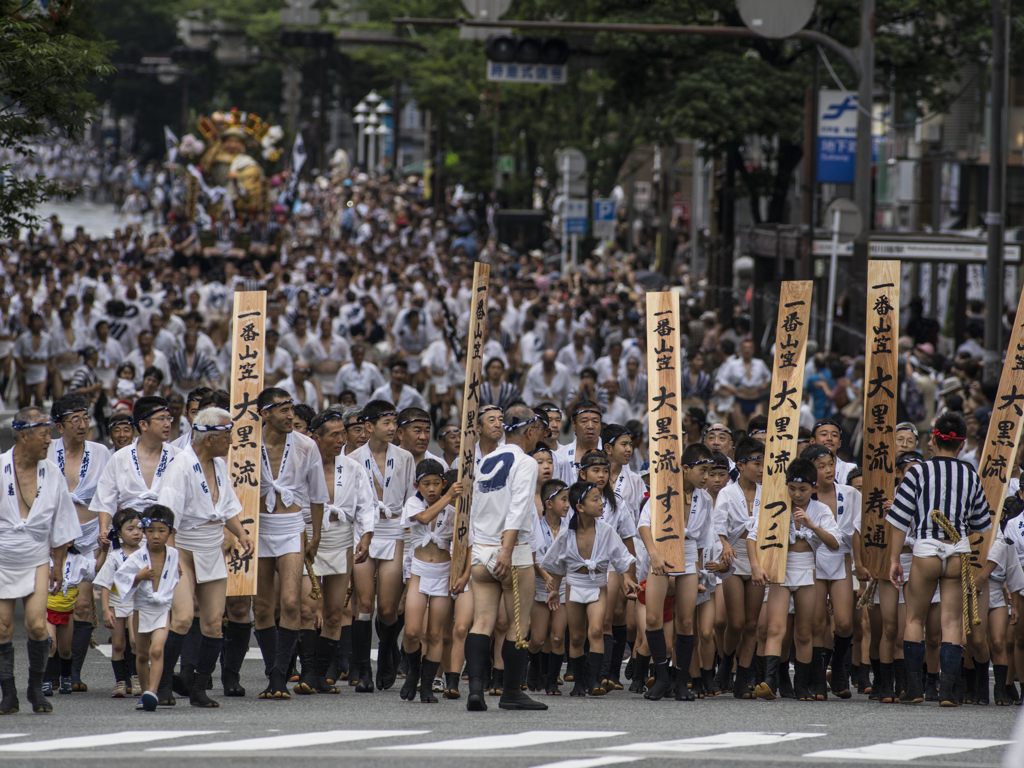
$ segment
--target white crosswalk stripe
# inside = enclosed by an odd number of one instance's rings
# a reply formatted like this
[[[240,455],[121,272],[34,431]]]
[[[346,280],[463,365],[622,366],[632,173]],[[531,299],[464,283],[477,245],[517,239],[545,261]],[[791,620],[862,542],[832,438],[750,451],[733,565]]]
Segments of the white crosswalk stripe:
[[[829,750],[807,753],[803,757],[899,761],[908,761],[920,758],[964,753],[973,750],[1006,745],[1012,742],[997,740],[967,739],[928,737],[914,738],[853,748]]]
[[[230,752],[275,750],[306,747],[328,744],[402,736],[420,735],[430,732],[425,730],[334,730],[321,732],[289,734],[284,735],[178,746],[150,748],[148,752]]]
[[[602,748],[604,750],[626,752],[664,752],[681,753],[698,752],[718,749],[769,745],[809,738],[821,737],[826,734],[801,732],[783,733],[761,732],[728,732],[721,734],[658,742],[642,742]]]
[[[544,764],[539,766],[534,766],[531,768],[599,768],[603,766],[629,762],[634,762],[645,758],[634,756],[607,756],[606,757],[575,759],[565,760],[557,762]]]
[[[136,730],[106,734],[70,737],[0,745],[0,752],[40,752],[71,749],[79,749],[128,744],[140,744],[148,742],[214,734],[225,732],[214,730],[208,731],[196,730],[182,731],[160,730]]]
[[[480,751],[527,747],[577,740],[604,738],[623,735],[627,732],[595,731],[529,731],[521,733],[497,735],[448,740],[429,743],[374,748],[381,750],[454,751]]]

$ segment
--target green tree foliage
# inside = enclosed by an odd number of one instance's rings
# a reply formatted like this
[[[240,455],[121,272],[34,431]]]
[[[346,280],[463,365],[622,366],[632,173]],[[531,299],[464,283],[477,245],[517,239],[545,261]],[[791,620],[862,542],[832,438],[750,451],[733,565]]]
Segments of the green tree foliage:
[[[108,45],[78,36],[73,17],[52,18],[25,15],[25,3],[20,0],[2,0],[0,16],[0,148],[31,156],[33,144],[53,129],[75,139],[81,136],[96,102],[86,88],[91,81],[109,74]],[[32,212],[39,202],[69,192],[62,183],[42,178],[17,179],[10,175],[10,165],[0,165],[0,237],[18,237],[21,228],[38,225],[38,219]]]

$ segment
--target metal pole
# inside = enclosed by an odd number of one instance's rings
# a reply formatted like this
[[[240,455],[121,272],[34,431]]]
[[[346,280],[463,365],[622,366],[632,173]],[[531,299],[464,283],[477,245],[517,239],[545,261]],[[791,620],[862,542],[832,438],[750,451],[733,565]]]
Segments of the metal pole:
[[[855,239],[853,253],[850,264],[850,317],[848,321],[852,330],[865,328],[866,316],[866,291],[869,239],[873,223],[872,210],[872,184],[871,173],[872,159],[871,114],[873,98],[874,26],[875,0],[861,0],[861,32],[859,52],[860,75],[858,91],[858,111],[855,168],[854,200],[860,212],[863,225],[862,229]]]
[[[367,159],[369,174],[372,178],[376,176],[376,126],[371,125],[369,126],[368,151],[368,157]]]
[[[837,274],[839,241],[840,212],[837,208],[834,213],[832,225],[832,238],[827,297],[825,340],[825,353],[832,352],[833,328],[835,313],[835,301]]]
[[[992,0],[993,26],[991,89],[991,117],[990,124],[988,210],[985,216],[987,232],[986,290],[984,380],[999,381],[1002,347],[1003,281],[1004,221],[1003,217],[1005,182],[1006,136],[1004,118],[1004,103],[1006,87],[1007,40],[1006,9],[1002,0]]]
[[[568,272],[568,252],[569,242],[567,217],[570,188],[569,176],[570,170],[570,162],[568,152],[564,152],[563,157],[562,169],[563,185],[562,230],[562,275],[565,276]]]

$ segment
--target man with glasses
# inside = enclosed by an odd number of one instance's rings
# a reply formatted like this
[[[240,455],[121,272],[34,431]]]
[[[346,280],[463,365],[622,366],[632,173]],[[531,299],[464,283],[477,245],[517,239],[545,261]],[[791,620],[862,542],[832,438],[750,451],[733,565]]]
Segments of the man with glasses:
[[[42,687],[49,647],[46,606],[48,593],[60,590],[68,545],[82,534],[71,497],[56,465],[47,459],[51,424],[39,408],[29,407],[18,411],[12,422],[15,438],[15,447],[0,456],[0,471],[6,491],[0,495],[0,690],[0,715],[19,712],[19,704],[15,684],[13,639],[16,600],[22,598],[24,607],[29,671],[27,696],[35,713],[52,712],[52,706],[43,695]]]
[[[166,441],[170,434],[172,419],[167,401],[163,397],[148,396],[137,398],[133,406],[132,420],[139,433],[138,439],[112,455],[100,477],[89,510],[99,514],[99,542],[108,546],[112,518],[122,507],[143,510],[157,502],[165,474],[172,460],[179,450]],[[168,663],[168,659],[177,660],[184,639],[183,635],[169,630],[164,649],[164,669],[157,692],[159,704],[172,707],[176,702],[171,689],[171,678],[174,662]],[[190,608],[189,622],[193,613]]]
[[[82,395],[72,394],[55,401],[51,409],[51,417],[61,437],[49,445],[47,458],[56,464],[64,476],[82,529],[82,535],[75,539],[74,547],[81,555],[97,557],[99,548],[99,521],[96,513],[88,510],[100,478],[111,456],[102,444],[86,440],[89,433],[89,403]],[[81,679],[81,672],[92,636],[93,596],[92,583],[81,582],[74,610],[71,687],[72,691],[88,691]]]
[[[192,706],[208,708],[220,706],[206,695],[206,689],[220,655],[222,643],[222,618],[224,614],[227,586],[227,572],[223,549],[225,528],[237,538],[244,558],[251,555],[254,545],[238,518],[242,507],[235,493],[226,460],[232,441],[232,421],[228,411],[213,406],[197,413],[192,425],[192,444],[173,459],[165,475],[158,502],[170,508],[175,514],[174,545],[178,548],[181,577],[175,589],[169,631],[183,636],[187,634],[192,623],[193,605],[198,603],[201,637],[194,677],[184,680]],[[164,654],[164,664],[172,670],[177,660]]]
[[[325,502],[329,502],[320,453],[315,442],[307,436],[294,432],[293,400],[285,390],[269,386],[260,393],[257,402],[263,424],[263,436],[257,589],[255,604],[255,633],[271,680],[268,686],[258,697],[262,699],[291,699],[287,688],[288,672],[301,627],[300,594],[304,556],[315,560],[320,542]],[[303,543],[305,525],[302,508],[309,506],[312,525],[312,539]],[[274,624],[278,603],[275,576],[279,589],[279,624]]]

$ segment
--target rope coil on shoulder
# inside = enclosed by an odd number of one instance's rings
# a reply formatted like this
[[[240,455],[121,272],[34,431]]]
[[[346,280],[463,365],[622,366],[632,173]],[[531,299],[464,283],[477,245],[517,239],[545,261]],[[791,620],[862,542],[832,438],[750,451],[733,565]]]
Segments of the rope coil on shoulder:
[[[966,634],[970,634],[972,625],[980,625],[981,621],[979,616],[977,588],[970,562],[970,553],[961,553],[959,557],[961,562],[961,578],[963,594],[963,621]],[[959,534],[948,519],[938,510],[932,510],[930,517],[955,544],[962,540]],[[970,602],[970,613],[968,608]]]
[[[513,590],[513,603],[516,637],[515,648],[520,649],[527,648],[529,644],[523,637],[522,633],[520,617],[520,599],[518,579],[518,567],[512,565],[511,574]]]

